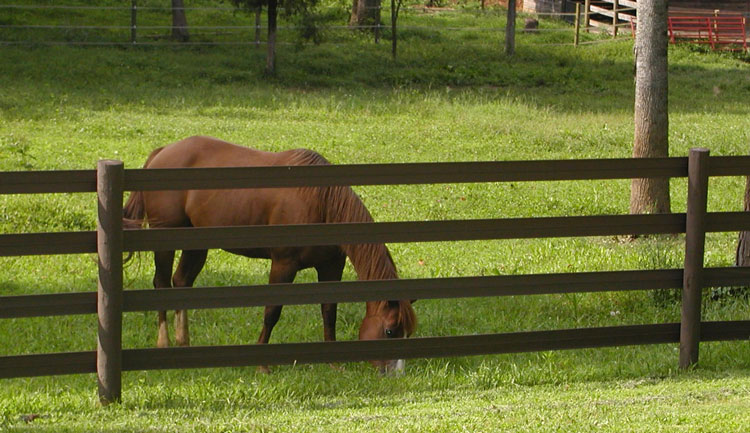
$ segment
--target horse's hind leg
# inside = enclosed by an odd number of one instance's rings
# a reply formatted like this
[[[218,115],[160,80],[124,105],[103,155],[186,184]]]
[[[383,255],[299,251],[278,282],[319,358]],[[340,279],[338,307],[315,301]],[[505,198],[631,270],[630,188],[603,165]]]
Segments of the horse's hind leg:
[[[182,252],[178,267],[172,279],[173,287],[191,287],[205,264],[207,255],[207,250],[186,250]],[[188,317],[187,310],[177,310],[175,316],[175,338],[177,346],[189,346],[189,336]]]
[[[172,268],[175,251],[154,251],[155,274],[153,281],[155,289],[171,288],[171,283]],[[168,347],[169,343],[168,328],[166,311],[158,311],[158,330],[157,347]]]

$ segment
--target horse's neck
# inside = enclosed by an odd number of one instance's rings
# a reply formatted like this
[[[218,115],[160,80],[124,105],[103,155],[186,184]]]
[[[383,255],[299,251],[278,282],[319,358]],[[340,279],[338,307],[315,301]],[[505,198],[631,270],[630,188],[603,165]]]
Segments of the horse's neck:
[[[395,266],[385,245],[383,244],[356,244],[343,246],[344,251],[349,258],[360,280],[375,280],[394,279],[398,278]]]
[[[360,280],[369,280],[392,279],[397,278],[396,268],[386,246],[381,243],[361,244],[343,245],[342,249],[349,258]],[[368,222],[373,222],[373,218],[359,198],[350,187],[333,187],[325,189],[325,221],[329,223]]]

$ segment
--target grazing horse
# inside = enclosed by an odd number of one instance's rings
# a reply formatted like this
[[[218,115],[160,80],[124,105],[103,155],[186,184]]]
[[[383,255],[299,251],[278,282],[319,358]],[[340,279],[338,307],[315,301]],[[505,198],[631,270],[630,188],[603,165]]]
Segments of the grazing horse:
[[[372,217],[359,198],[349,186],[266,188],[219,190],[155,191],[136,191],[131,194],[124,207],[124,225],[133,228],[147,224],[152,228],[323,223],[372,222]],[[347,256],[361,280],[397,279],[397,271],[385,244],[360,244],[355,245],[233,249],[229,252],[253,258],[271,259],[269,283],[292,283],[298,270],[316,268],[319,281],[340,281]],[[144,168],[328,165],[328,161],[314,151],[300,149],[275,153],[251,149],[208,137],[192,137],[152,151]],[[366,302],[366,312],[359,331],[359,338],[363,340],[407,337],[415,330],[416,318],[410,301],[406,300]],[[171,276],[175,251],[154,251],[155,268],[154,288],[191,287],[205,263],[208,250],[183,250],[176,272]],[[268,343],[273,328],[279,320],[282,305],[265,306],[263,325],[258,344]],[[325,341],[335,341],[337,304],[321,304]],[[175,338],[178,345],[189,345],[187,311],[181,310],[175,314]],[[167,347],[169,342],[166,312],[161,310],[158,314],[158,347]],[[371,361],[381,371],[403,368],[403,361]]]

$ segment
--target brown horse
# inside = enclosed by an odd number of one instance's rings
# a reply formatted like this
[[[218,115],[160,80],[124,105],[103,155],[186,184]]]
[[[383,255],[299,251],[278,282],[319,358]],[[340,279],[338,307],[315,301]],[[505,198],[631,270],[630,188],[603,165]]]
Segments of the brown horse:
[[[220,190],[156,191],[132,192],[124,207],[125,226],[137,227],[146,223],[151,227],[186,227],[358,222],[371,222],[372,217],[359,198],[350,187],[327,187],[273,188]],[[340,281],[347,256],[361,280],[397,279],[397,271],[385,244],[363,244],[356,245],[280,248],[249,248],[229,251],[252,258],[271,259],[269,283],[292,283],[298,270],[316,268],[319,281]],[[328,165],[328,161],[315,152],[301,149],[276,153],[255,150],[208,137],[192,137],[152,151],[144,168],[312,165]],[[409,300],[368,302],[359,333],[359,339],[401,338],[411,335],[416,325],[416,317]],[[205,263],[208,250],[184,250],[176,271],[171,276],[175,251],[155,251],[154,288],[191,287]],[[259,345],[268,343],[273,328],[279,320],[282,305],[265,306],[263,327],[258,340]],[[337,304],[321,304],[324,340],[335,341]],[[175,314],[175,337],[177,345],[189,345],[187,312],[183,310]],[[169,342],[166,312],[158,313],[158,347],[167,347]],[[382,371],[403,367],[402,361],[373,361],[374,365]]]

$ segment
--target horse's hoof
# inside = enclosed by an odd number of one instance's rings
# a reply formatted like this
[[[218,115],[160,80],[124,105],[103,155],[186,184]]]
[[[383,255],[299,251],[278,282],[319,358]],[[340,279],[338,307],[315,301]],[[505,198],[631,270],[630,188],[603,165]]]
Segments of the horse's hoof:
[[[268,366],[258,366],[257,368],[257,372],[261,374],[270,374],[271,372],[271,371]]]

